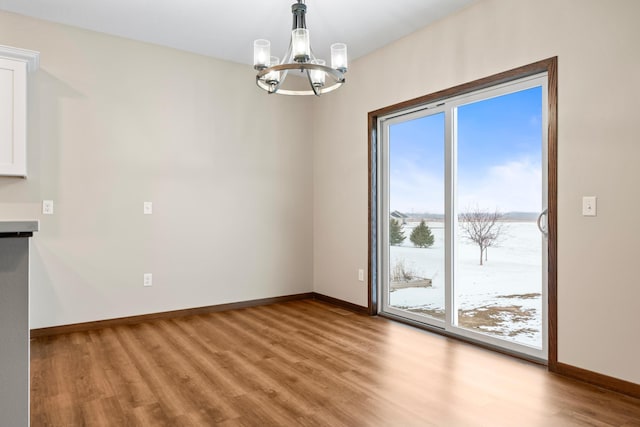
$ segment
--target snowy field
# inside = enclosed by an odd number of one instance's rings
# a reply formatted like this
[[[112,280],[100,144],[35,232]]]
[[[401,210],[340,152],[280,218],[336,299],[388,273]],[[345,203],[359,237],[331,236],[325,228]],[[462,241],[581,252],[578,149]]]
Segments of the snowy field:
[[[519,343],[537,347],[541,347],[541,288],[542,240],[536,224],[532,222],[504,222],[502,237],[498,246],[488,248],[488,259],[483,266],[479,265],[480,250],[476,244],[463,238],[462,231],[458,235],[457,256],[458,262],[455,268],[455,291],[460,326]],[[424,287],[397,289],[390,292],[390,303],[393,307],[443,318],[444,308],[444,223],[430,221],[429,225],[435,238],[434,246],[427,248],[414,248],[409,238],[411,231],[418,223],[409,223],[402,228],[406,239],[401,246],[390,247],[391,267],[400,261],[417,276],[432,279],[432,287]]]

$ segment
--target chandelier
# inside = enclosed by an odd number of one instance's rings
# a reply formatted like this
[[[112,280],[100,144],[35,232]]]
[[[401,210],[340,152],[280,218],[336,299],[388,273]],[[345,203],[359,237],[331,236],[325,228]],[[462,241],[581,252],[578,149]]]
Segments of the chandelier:
[[[327,66],[325,60],[316,58],[310,47],[309,34],[305,19],[307,8],[303,0],[298,0],[291,6],[293,17],[293,25],[289,47],[281,62],[278,57],[271,56],[269,40],[259,39],[254,41],[254,67],[258,72],[256,76],[256,84],[262,89],[268,92],[286,95],[320,95],[335,90],[345,83],[344,75],[347,71],[347,46],[343,43],[335,43],[331,45],[331,67]],[[307,79],[310,90],[299,89],[300,84],[287,88],[284,84],[288,74]]]

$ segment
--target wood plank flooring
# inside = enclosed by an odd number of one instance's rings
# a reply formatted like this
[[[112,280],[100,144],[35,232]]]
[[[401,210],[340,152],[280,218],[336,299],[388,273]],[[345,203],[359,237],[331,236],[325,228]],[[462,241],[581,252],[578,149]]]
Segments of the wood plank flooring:
[[[312,299],[257,307],[35,339],[31,342],[31,426],[403,426],[640,426],[640,401],[549,373],[545,368],[380,318],[360,315]]]

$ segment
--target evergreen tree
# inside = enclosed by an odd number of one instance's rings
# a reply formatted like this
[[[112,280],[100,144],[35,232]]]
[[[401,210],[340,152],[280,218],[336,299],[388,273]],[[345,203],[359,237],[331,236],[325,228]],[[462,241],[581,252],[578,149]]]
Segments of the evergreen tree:
[[[414,228],[410,236],[410,240],[416,247],[425,248],[431,247],[434,243],[434,237],[430,229],[426,224],[423,219],[418,226]]]
[[[390,245],[395,246],[401,245],[406,238],[402,229],[402,226],[398,220],[394,218],[391,218],[389,228],[389,237]]]

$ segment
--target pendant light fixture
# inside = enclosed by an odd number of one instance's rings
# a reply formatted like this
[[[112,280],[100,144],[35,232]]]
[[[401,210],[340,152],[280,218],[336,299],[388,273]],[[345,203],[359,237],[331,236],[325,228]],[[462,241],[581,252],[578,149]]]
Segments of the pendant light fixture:
[[[347,46],[343,43],[335,43],[331,45],[331,66],[327,65],[325,60],[316,58],[310,47],[309,31],[306,26],[305,18],[307,7],[304,0],[299,0],[291,6],[293,17],[293,25],[289,47],[282,61],[277,57],[271,56],[269,40],[259,39],[254,41],[254,68],[258,71],[256,77],[256,85],[267,92],[288,95],[319,95],[335,90],[345,83],[344,75],[347,71]],[[307,79],[310,89],[302,90],[295,87],[287,89],[284,84],[288,74]]]

